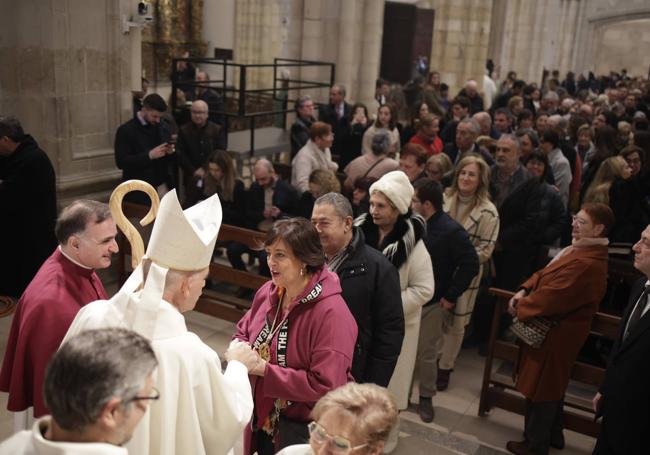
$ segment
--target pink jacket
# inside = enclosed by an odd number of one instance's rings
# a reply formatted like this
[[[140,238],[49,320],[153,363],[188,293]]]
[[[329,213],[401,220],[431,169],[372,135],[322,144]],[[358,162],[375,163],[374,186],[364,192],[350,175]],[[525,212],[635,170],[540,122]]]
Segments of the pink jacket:
[[[254,390],[254,420],[256,428],[260,428],[272,410],[276,399],[289,400],[288,405],[281,414],[296,421],[308,422],[310,413],[316,401],[329,391],[353,380],[350,373],[354,347],[357,336],[357,325],[341,295],[341,289],[337,275],[324,267],[314,275],[302,294],[297,298],[298,302],[290,311],[286,331],[280,330],[273,336],[271,347],[271,360],[267,365],[264,377],[249,376]],[[270,281],[258,290],[253,301],[252,307],[240,321],[234,338],[255,344],[256,339],[267,323],[270,328],[277,309],[280,289]],[[245,435],[245,453],[253,453],[250,426]],[[278,348],[278,341],[282,332],[286,332],[286,349]],[[286,360],[278,359],[278,355],[286,354]],[[276,324],[283,320],[281,313]]]

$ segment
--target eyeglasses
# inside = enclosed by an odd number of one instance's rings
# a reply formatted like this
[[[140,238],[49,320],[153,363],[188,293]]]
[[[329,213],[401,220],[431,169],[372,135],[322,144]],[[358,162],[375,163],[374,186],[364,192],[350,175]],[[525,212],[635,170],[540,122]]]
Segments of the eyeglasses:
[[[128,402],[137,401],[144,401],[148,400],[155,401],[159,399],[160,397],[160,392],[154,387],[152,387],[152,395],[150,396],[143,396],[145,397],[136,396],[128,400]]]
[[[572,216],[572,221],[577,223],[582,226],[588,224],[588,221],[581,218],[575,215]]]
[[[328,444],[332,453],[339,455],[347,455],[352,452],[367,446],[368,443],[352,447],[350,441],[343,437],[329,435],[323,427],[315,421],[313,421],[307,425],[310,433],[310,440],[314,443],[319,445]]]

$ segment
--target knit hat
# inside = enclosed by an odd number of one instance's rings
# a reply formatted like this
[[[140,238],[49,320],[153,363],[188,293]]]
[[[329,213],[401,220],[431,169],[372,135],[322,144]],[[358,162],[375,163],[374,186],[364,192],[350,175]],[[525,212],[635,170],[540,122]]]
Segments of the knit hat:
[[[385,195],[393,204],[402,215],[407,213],[410,206],[414,193],[414,189],[405,173],[399,170],[387,173],[376,182],[370,186],[369,195],[378,190]]]

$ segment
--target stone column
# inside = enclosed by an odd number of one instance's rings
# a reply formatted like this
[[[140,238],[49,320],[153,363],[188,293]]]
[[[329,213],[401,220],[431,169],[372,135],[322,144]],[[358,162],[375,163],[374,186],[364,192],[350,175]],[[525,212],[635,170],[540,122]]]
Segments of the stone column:
[[[440,71],[442,80],[450,85],[450,96],[455,95],[462,87],[467,79],[475,79],[481,87],[483,77],[488,48],[492,9],[492,3],[480,0],[437,0],[432,2],[436,12],[435,17],[431,63],[431,69]]]
[[[121,175],[114,162],[113,140],[117,127],[132,116],[130,85],[131,62],[128,57],[131,37],[122,33],[122,15],[132,15],[136,6],[130,0],[89,2],[80,0],[43,2],[34,0],[14,1],[0,0],[0,10],[12,12],[3,25],[4,40],[0,46],[0,87],[0,111],[4,114],[16,116],[22,123],[27,133],[32,134],[49,156],[56,171],[60,205],[64,205],[72,198],[80,196],[106,198]]]

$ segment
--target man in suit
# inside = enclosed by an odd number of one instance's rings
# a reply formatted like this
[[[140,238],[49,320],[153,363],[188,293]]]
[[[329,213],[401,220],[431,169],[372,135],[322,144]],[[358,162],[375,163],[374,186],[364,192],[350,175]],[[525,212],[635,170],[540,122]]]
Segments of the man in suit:
[[[346,94],[346,90],[344,86],[340,84],[335,84],[330,90],[329,104],[319,106],[319,120],[330,125],[334,134],[334,141],[331,147],[331,154],[341,155],[341,148],[345,141],[346,136],[349,134],[351,117],[352,118],[351,105],[345,101]]]
[[[634,246],[634,267],[645,275],[632,287],[628,306],[621,321],[620,332],[612,351],[603,383],[593,400],[594,409],[597,416],[603,417],[600,433],[593,455],[618,454],[632,455],[646,453],[649,447],[645,437],[650,433],[650,387],[650,361],[650,321],[648,292],[650,291],[650,224],[643,232],[640,239]]]

